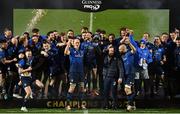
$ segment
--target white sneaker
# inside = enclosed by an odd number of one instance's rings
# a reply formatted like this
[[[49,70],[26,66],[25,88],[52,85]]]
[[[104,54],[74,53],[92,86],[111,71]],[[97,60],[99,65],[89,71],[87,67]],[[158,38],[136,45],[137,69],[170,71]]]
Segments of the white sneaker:
[[[71,109],[70,105],[67,105],[66,108],[67,111],[70,111]]]
[[[14,97],[19,99],[24,98],[18,94],[13,94],[13,98]]]
[[[129,111],[136,110],[136,106],[134,106],[128,105],[127,107],[127,111]]]
[[[127,111],[132,111],[132,106],[131,105],[127,105]]]
[[[86,109],[85,105],[81,105],[81,107],[84,111]]]
[[[25,112],[29,112],[28,111],[26,107],[21,107],[21,111]]]

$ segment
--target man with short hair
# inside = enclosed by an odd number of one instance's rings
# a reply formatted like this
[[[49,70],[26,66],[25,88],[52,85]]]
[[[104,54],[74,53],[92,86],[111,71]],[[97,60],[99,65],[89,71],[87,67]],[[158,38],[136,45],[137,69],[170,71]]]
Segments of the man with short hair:
[[[42,46],[42,42],[40,42],[40,39],[38,35],[33,35],[31,39],[29,39],[29,45],[32,51],[33,55],[33,56],[37,56],[40,52]]]
[[[174,66],[175,64],[175,69],[176,71],[180,71],[180,37],[177,37],[176,42],[176,47],[174,55],[175,53],[175,63]],[[178,76],[179,76],[179,75],[178,74]]]
[[[46,37],[41,35],[40,32],[41,31],[37,28],[33,28],[32,31],[32,36],[35,35],[39,37],[39,41],[41,42],[46,39]]]
[[[70,29],[67,31],[67,38],[70,39],[74,39],[75,38],[74,33],[74,31]]]
[[[177,84],[179,84],[180,82],[180,37],[177,37],[176,40],[176,47],[174,53],[174,57],[175,61],[174,62],[174,70]],[[178,92],[180,89],[179,85],[177,88]]]
[[[65,55],[69,55],[70,61],[69,79],[70,86],[67,94],[67,100],[68,102],[66,108],[67,110],[71,110],[70,101],[72,100],[73,94],[75,90],[75,88],[77,85],[77,83],[80,89],[79,98],[80,101],[84,100],[83,99],[84,93],[85,92],[84,85],[84,71],[83,67],[84,63],[83,64],[84,54],[84,49],[83,51],[80,47],[80,43],[79,39],[74,39],[73,47],[71,47],[71,41],[69,40],[65,49],[64,53]],[[85,105],[81,103],[80,104],[82,105],[80,106],[82,109],[86,109]]]
[[[134,67],[134,56],[136,52],[136,48],[133,46],[129,40],[129,36],[125,36],[126,41],[127,45],[123,44],[122,43],[119,47],[119,52],[124,63],[125,74],[124,79],[125,79],[124,84],[125,87],[124,88],[127,98],[128,102],[127,109],[127,111],[135,110],[136,108],[134,98],[135,98],[134,83],[134,78],[135,74]],[[127,46],[131,47],[129,48],[131,49],[127,49]]]
[[[9,28],[5,28],[4,31],[4,39],[8,40],[7,41],[7,42],[11,41],[12,37],[13,37],[12,32]]]
[[[85,37],[86,41],[84,41],[81,45],[81,49],[85,50],[84,51],[84,63],[85,79],[85,86],[87,90],[86,92],[96,94],[94,95],[98,95],[97,90],[97,78],[96,71],[97,65],[96,60],[97,62],[96,57],[96,55],[98,44],[93,42],[92,35],[92,33],[91,32],[87,32]],[[92,75],[92,79],[93,91],[91,91],[91,77]]]
[[[49,68],[45,68],[48,70],[44,72],[44,85],[46,82],[48,77],[49,81],[49,86],[48,88],[50,95],[47,97],[52,98],[57,98],[59,91],[58,91],[59,89],[59,85],[58,87],[55,83],[58,83],[58,86],[60,82],[59,78],[61,77],[59,77],[60,71],[61,70],[59,65],[60,65],[58,61],[62,61],[57,57],[58,53],[56,49],[55,51],[50,45],[48,42],[44,42],[43,45],[43,49],[42,47],[41,53],[47,61],[47,67]],[[55,91],[56,89],[56,93]]]
[[[85,27],[85,26],[81,28],[81,33],[85,32],[89,32],[89,31],[88,27]]]
[[[116,48],[118,49],[119,45],[123,43],[124,43],[125,39],[124,35],[125,37],[127,33],[127,28],[125,27],[124,27],[120,28],[120,30],[119,34],[120,34],[119,38],[116,38],[115,41]]]
[[[6,78],[6,74],[8,69],[7,68],[7,64],[9,64],[17,61],[17,59],[15,58],[8,59],[5,51],[7,50],[8,45],[6,40],[5,39],[1,39],[0,42],[0,87],[1,95],[5,98],[3,99],[7,99],[7,93],[6,95],[7,89],[5,86],[5,84],[7,80],[5,80]]]
[[[15,84],[17,84],[19,80],[18,72],[16,66],[15,67],[16,61],[13,61],[13,62],[6,64],[7,70],[6,84],[8,96],[9,99],[12,99],[13,95],[13,91]],[[7,48],[6,51],[6,59],[8,60],[17,59],[18,51],[18,41],[16,37],[13,37],[9,43]]]
[[[32,95],[32,91],[31,87],[33,83],[34,82],[38,87],[42,89],[44,86],[41,81],[38,80],[32,72],[33,72],[34,68],[33,69],[34,65],[33,66],[34,62],[33,64],[34,58],[33,54],[32,56],[32,51],[28,49],[28,50],[25,51],[25,57],[23,56],[19,61],[17,65],[18,69],[18,71],[20,78],[20,82],[18,83],[21,83],[25,91],[26,95],[24,97],[23,103],[21,109],[21,111],[25,112],[29,112],[28,111],[26,107],[27,107],[27,102],[30,98],[31,93]]]
[[[164,82],[165,87],[164,85],[165,89],[165,97],[169,99],[169,98],[173,98],[175,94],[175,90],[176,86],[175,83],[176,79],[175,76],[174,72],[175,73],[173,69],[174,65],[174,59],[175,61],[173,54],[174,56],[174,51],[176,47],[176,44],[170,36],[169,38],[169,34],[165,33],[163,33],[161,37],[161,39],[163,47],[165,50],[166,61],[163,66],[164,66],[165,76],[165,80],[164,78],[165,84]]]
[[[154,94],[157,94],[159,89],[159,85],[160,81],[164,82],[164,64],[166,61],[165,50],[161,43],[160,36],[155,36],[154,39],[154,47],[152,55],[153,59],[152,65],[153,65],[152,69],[153,68],[151,75],[152,74],[150,78],[152,84],[151,85],[151,95],[153,98]],[[155,89],[154,90],[154,86],[155,84]],[[155,83],[154,82],[155,80]]]

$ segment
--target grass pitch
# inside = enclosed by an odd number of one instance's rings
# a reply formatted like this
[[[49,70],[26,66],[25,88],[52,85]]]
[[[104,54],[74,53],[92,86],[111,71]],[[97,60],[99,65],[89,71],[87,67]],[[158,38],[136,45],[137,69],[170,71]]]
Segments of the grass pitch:
[[[116,34],[117,38],[119,34],[119,28],[125,26],[135,31],[135,36],[136,40],[141,38],[143,33],[145,32],[149,32],[152,36],[156,35],[160,35],[160,33],[169,31],[169,10],[154,10],[149,9],[143,10],[137,10],[129,9],[127,10],[123,9],[114,10],[110,9],[101,12],[93,13],[93,18],[91,18],[93,20],[92,27],[92,32],[96,32],[94,31],[99,28],[102,29],[106,30],[107,34],[112,33]],[[75,32],[75,34],[79,34],[82,26],[86,26],[88,27],[90,26],[90,13],[76,10],[64,9],[45,9],[46,14],[40,19],[36,22],[38,23],[33,26],[39,28],[41,34],[46,35],[47,32],[51,30],[57,30],[60,32],[64,32],[68,30],[69,29],[73,29]],[[25,30],[28,25],[35,15],[36,15],[33,9],[14,9],[14,34],[17,35],[21,35]]]
[[[130,112],[126,112],[126,110],[124,109],[112,110],[96,109],[79,110],[74,109],[70,111],[66,111],[65,109],[57,108],[52,109],[44,108],[28,108],[29,112],[27,113],[59,113],[68,114],[72,113],[79,114],[98,114],[96,113],[101,114],[112,114],[127,113],[180,113],[180,109],[170,108],[166,108],[150,109],[138,109],[134,111]],[[0,109],[0,113],[22,113],[24,112],[20,111],[20,108],[14,108],[12,109]]]

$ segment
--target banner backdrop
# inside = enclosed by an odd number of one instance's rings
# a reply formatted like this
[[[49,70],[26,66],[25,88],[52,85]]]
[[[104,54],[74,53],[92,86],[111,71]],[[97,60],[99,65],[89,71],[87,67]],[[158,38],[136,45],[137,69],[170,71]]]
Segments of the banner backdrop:
[[[142,99],[137,99],[136,102],[136,106],[139,108],[172,108],[170,107],[176,108],[180,108],[180,99],[169,100],[159,99],[146,100]],[[63,99],[59,99],[55,100],[56,99],[52,100],[30,100],[28,103],[28,107],[35,108],[65,108],[67,101]],[[21,107],[21,102],[22,104],[23,100],[16,100],[18,99],[10,101],[11,100],[4,101],[6,100],[0,100],[0,108],[16,108]],[[81,102],[89,108],[102,108],[104,101],[99,99],[93,100],[87,99],[89,100],[85,100]],[[123,108],[125,107],[127,103],[125,99],[120,99],[119,98],[118,103],[119,108]],[[73,108],[77,108],[80,103],[76,100],[74,100],[70,102],[70,104]],[[112,103],[110,99],[109,101],[110,105]]]

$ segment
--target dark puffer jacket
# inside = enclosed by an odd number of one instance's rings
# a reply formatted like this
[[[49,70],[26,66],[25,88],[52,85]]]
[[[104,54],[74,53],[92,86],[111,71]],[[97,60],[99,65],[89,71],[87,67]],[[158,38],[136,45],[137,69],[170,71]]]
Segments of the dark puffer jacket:
[[[124,76],[124,70],[123,63],[121,59],[116,57],[112,57],[110,60],[110,58],[107,54],[107,56],[105,56],[104,61],[103,70],[103,74],[104,78],[108,78],[106,77],[111,78],[115,78],[116,79],[125,77]]]

